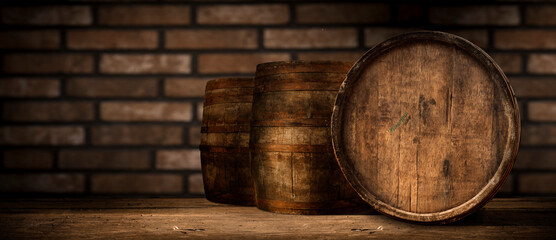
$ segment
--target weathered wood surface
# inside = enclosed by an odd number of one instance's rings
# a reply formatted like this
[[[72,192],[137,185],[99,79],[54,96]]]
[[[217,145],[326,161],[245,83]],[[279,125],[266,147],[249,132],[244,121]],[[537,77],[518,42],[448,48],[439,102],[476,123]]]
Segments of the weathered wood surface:
[[[213,203],[201,198],[197,199],[0,199],[0,239],[188,239],[325,239],[553,239],[556,234],[556,199],[494,199],[483,208],[462,221],[447,225],[423,225],[401,222],[370,211],[349,215],[329,215],[311,216],[278,214],[262,211],[254,207],[245,207]]]
[[[259,64],[256,71],[250,143],[252,174],[255,184],[255,191],[257,206],[262,209],[275,212],[297,214],[348,213],[361,208],[365,204],[347,183],[336,162],[333,154],[329,128],[334,98],[340,85],[353,63],[349,62],[315,61],[296,61]]]
[[[519,143],[520,125],[516,100],[505,76],[497,65],[481,50],[467,41],[453,35],[437,32],[418,32],[395,37],[370,50],[351,70],[337,96],[332,123],[332,134],[336,156],[344,174],[360,195],[378,210],[392,216],[408,220],[426,222],[445,222],[454,221],[472,212],[491,198],[502,185],[513,165]]]
[[[206,86],[201,133],[201,161],[205,193],[209,200],[220,203],[227,203],[243,205],[254,205],[253,181],[251,177],[249,162],[249,130],[251,118],[251,108],[253,97],[253,78],[223,78],[209,81]]]

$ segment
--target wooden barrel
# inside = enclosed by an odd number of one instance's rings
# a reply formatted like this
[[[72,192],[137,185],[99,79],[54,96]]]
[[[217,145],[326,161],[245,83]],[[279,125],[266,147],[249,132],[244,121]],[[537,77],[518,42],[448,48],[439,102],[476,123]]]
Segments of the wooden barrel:
[[[447,223],[462,218],[483,206],[500,188],[510,171],[517,153],[520,136],[520,120],[515,96],[503,72],[485,52],[468,41],[454,35],[438,32],[418,32],[400,35],[377,45],[363,56],[350,71],[339,92],[335,104],[332,122],[332,132],[335,154],[344,174],[359,194],[377,210],[390,216],[409,221]]]
[[[203,113],[201,133],[201,159],[203,178],[206,198],[212,202],[244,205],[254,205],[254,199],[253,182],[251,176],[249,162],[249,133],[254,82],[252,78],[223,78],[210,81],[206,84],[205,99],[203,107]]]
[[[259,64],[256,72],[250,143],[252,175],[255,183],[255,195],[258,208],[274,212],[296,214],[312,214],[345,213],[360,210],[363,202],[348,184],[335,161],[332,149],[329,127],[334,98],[341,83],[353,63],[347,62],[332,62],[328,61],[314,62],[296,61],[292,62],[279,62]]]

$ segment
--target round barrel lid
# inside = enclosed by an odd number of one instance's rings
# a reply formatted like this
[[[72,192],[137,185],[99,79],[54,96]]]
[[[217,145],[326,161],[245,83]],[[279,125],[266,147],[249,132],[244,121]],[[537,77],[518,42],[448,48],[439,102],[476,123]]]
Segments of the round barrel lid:
[[[408,221],[445,223],[457,220],[475,211],[491,199],[503,183],[510,171],[517,153],[520,135],[520,123],[517,103],[513,92],[503,72],[485,52],[465,39],[443,32],[415,32],[396,36],[372,48],[350,70],[337,95],[332,118],[332,135],[335,154],[344,175],[360,196],[377,210],[387,215]]]

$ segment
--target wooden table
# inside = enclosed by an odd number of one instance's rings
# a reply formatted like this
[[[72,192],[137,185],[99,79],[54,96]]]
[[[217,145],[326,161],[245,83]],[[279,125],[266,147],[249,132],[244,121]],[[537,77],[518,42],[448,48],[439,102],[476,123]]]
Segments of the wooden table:
[[[495,199],[478,212],[456,223],[447,225],[423,225],[401,222],[384,216],[370,210],[359,214],[349,215],[321,215],[311,216],[274,214],[251,207],[243,207],[211,203],[204,199],[95,199],[0,199],[0,239],[175,239],[179,238],[240,239],[355,239],[367,238],[388,239],[556,239],[556,198],[532,199]]]

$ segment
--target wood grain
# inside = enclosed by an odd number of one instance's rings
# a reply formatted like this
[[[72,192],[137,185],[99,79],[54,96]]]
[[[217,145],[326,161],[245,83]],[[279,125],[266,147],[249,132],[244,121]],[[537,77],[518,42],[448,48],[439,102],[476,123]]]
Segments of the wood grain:
[[[435,32],[418,32],[398,36],[378,45],[365,54],[349,73],[340,90],[336,100],[332,123],[332,132],[335,154],[344,174],[360,195],[378,210],[394,217],[412,221],[429,222],[448,222],[457,220],[477,209],[492,197],[503,183],[513,164],[519,143],[519,115],[514,94],[504,74],[488,55],[468,41],[450,34]]]
[[[249,151],[248,146],[254,83],[252,78],[223,78],[209,81],[206,86],[201,133],[201,162],[206,199],[216,202],[244,205],[254,205],[253,181],[251,177],[249,162]]]
[[[184,238],[231,239],[363,239],[371,238],[382,239],[552,239],[556,232],[556,199],[551,199],[495,199],[487,204],[480,210],[466,219],[450,225],[420,225],[401,222],[373,212],[351,215],[325,215],[319,216],[287,215],[265,212],[253,207],[236,206],[213,203],[203,199],[0,199],[0,238],[5,239],[180,239]]]
[[[360,210],[364,203],[348,184],[335,161],[332,148],[329,127],[334,98],[341,83],[352,64],[348,62],[314,62],[294,61],[259,64],[256,71],[250,142],[252,175],[254,179],[257,205],[260,209],[282,213],[307,214],[345,213]]]

